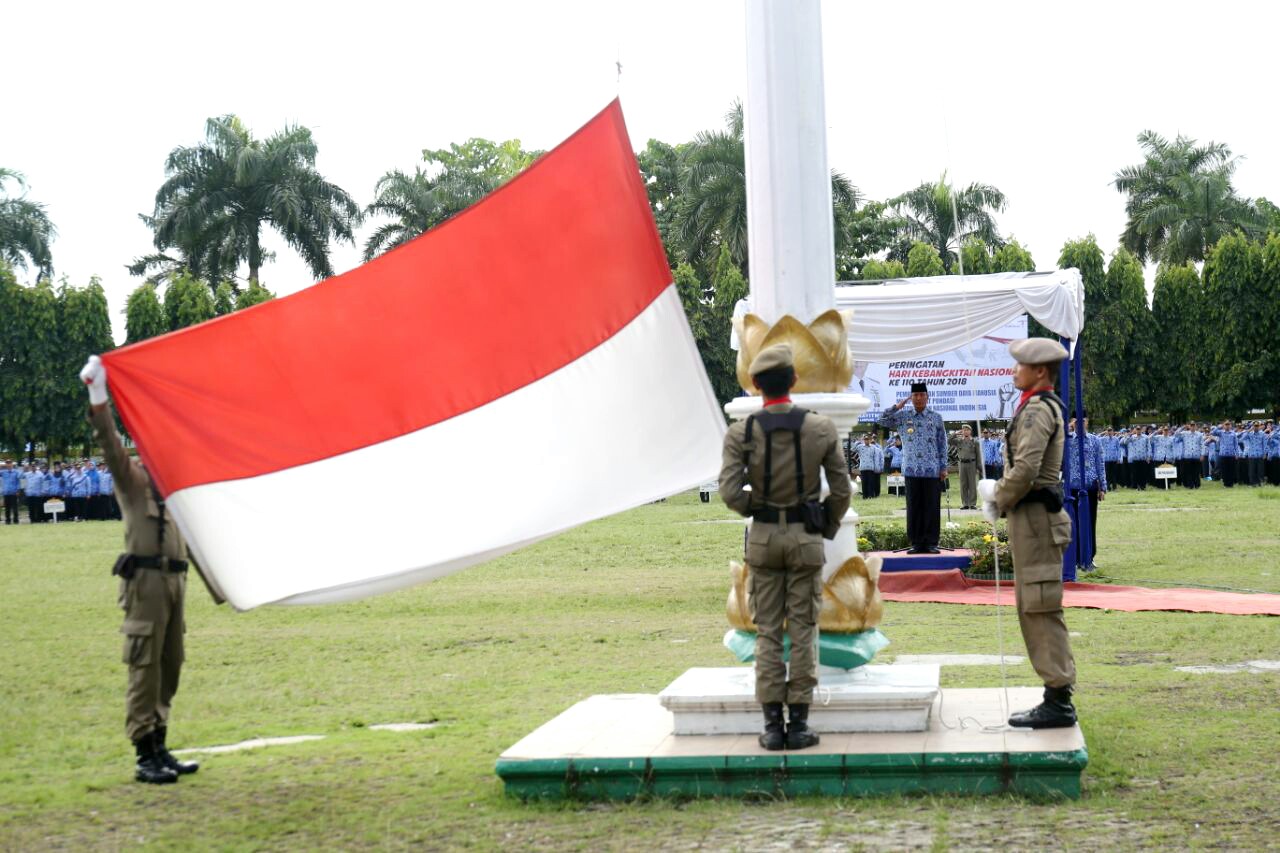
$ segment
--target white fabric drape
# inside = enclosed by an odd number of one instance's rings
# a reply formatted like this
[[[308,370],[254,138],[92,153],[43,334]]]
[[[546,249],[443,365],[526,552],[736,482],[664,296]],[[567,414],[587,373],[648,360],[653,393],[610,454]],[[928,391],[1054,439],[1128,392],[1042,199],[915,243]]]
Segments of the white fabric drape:
[[[1076,340],[1083,326],[1083,285],[1076,268],[1046,272],[933,277],[891,280],[878,284],[836,286],[836,308],[854,310],[849,345],[855,361],[883,362],[923,357],[957,349],[995,330],[1024,311],[1054,333]],[[749,298],[738,305],[735,315],[750,311]]]

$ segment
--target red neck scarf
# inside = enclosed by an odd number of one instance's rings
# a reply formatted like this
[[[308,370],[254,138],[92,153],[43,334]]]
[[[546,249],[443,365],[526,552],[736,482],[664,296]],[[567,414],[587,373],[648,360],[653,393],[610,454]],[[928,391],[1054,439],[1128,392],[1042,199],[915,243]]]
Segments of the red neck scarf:
[[[765,407],[782,404],[791,404],[791,400],[788,394],[778,398],[764,400],[763,407]]]
[[[1055,390],[1053,385],[1046,385],[1026,390],[1022,392],[1018,406],[1016,411],[1020,411],[1032,396],[1042,391],[1051,391]]]

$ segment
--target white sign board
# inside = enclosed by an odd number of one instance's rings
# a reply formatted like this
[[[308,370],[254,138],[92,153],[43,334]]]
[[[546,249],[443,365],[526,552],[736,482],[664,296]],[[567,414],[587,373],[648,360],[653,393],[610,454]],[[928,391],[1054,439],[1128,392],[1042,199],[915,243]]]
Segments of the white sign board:
[[[1019,393],[1012,385],[1013,360],[1006,351],[1008,342],[1027,337],[1027,317],[1023,315],[960,349],[930,357],[885,363],[855,362],[853,380],[848,390],[871,399],[871,407],[859,418],[862,423],[875,423],[884,410],[909,394],[912,382],[925,382],[929,388],[929,406],[947,421],[1006,420],[1012,417]]]
[[[51,515],[65,513],[66,509],[64,501],[59,500],[48,500],[43,505],[43,512]]]
[[[1176,477],[1177,471],[1176,466],[1170,465],[1160,465],[1155,470],[1155,477],[1158,479],[1171,479]]]
[[[899,487],[905,487],[905,477],[902,475],[890,475],[887,479],[887,486],[891,488]]]

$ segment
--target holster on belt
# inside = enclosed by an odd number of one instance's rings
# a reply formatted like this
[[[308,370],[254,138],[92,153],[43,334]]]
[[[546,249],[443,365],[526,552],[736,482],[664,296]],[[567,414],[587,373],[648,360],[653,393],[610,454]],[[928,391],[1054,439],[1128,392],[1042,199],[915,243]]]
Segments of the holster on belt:
[[[1063,509],[1064,501],[1062,486],[1058,485],[1030,490],[1015,506],[1020,507],[1032,503],[1042,503],[1050,513],[1056,513]]]
[[[112,576],[118,576],[126,580],[131,579],[135,572],[134,557],[130,554],[120,554],[114,564],[112,570]]]

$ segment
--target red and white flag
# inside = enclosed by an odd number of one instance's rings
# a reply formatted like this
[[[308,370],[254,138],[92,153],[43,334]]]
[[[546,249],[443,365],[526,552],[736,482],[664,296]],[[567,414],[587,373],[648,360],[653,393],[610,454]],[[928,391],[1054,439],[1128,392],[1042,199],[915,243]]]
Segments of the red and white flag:
[[[104,355],[113,401],[208,579],[238,610],[273,603],[343,602],[440,577],[597,518],[683,490],[715,477],[724,425],[678,298],[616,100],[577,133],[486,199],[412,242],[351,271],[286,297]]]

